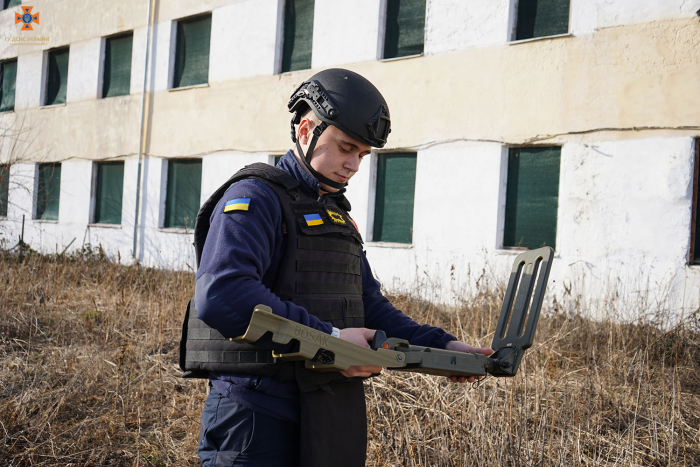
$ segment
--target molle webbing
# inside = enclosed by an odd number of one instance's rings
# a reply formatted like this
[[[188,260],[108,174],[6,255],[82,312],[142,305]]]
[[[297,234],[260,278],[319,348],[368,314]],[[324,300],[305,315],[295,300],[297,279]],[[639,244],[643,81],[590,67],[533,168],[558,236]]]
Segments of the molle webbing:
[[[305,250],[318,250],[352,254],[354,256],[361,257],[361,248],[354,244],[344,241],[332,239],[316,238],[302,237],[298,237],[297,242],[297,248]]]

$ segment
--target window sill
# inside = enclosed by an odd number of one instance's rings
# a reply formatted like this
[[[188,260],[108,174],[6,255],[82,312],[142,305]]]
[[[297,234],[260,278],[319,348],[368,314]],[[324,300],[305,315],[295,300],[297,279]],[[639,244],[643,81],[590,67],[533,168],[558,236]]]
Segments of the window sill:
[[[199,88],[205,88],[209,87],[209,83],[205,83],[201,84],[191,85],[181,87],[173,88],[168,89],[169,92],[172,92],[181,91]]]
[[[194,229],[182,228],[170,228],[162,227],[157,230],[160,232],[166,233],[185,234],[192,234],[194,231]]]
[[[408,249],[413,249],[413,244],[404,243],[388,242],[384,242],[380,241],[374,242],[367,242],[367,246],[382,248]]]
[[[40,219],[36,218],[38,219],[32,219],[37,223],[56,224],[60,223],[59,222],[58,220]]]
[[[100,228],[117,229],[121,229],[121,224],[116,224],[96,223],[92,223],[88,224],[88,227],[95,228]]]
[[[103,100],[119,98],[127,97],[131,96],[131,92],[126,94],[111,96],[109,96],[99,97],[98,100]],[[178,89],[180,89],[179,87]]]
[[[570,37],[574,37],[572,33],[564,33],[566,34],[561,34],[549,36],[544,36],[525,39],[511,41],[507,43],[510,45],[514,45],[538,41],[554,39]]]
[[[402,60],[415,58],[424,56],[424,52],[420,54],[416,54],[398,57],[390,58],[383,58],[378,61],[382,62],[389,62],[398,61]]]
[[[66,103],[58,103],[60,104],[45,105],[38,107],[41,109],[49,109],[53,108],[66,106]]]
[[[14,109],[9,109],[11,110],[0,110],[0,114],[5,114],[14,113]]]

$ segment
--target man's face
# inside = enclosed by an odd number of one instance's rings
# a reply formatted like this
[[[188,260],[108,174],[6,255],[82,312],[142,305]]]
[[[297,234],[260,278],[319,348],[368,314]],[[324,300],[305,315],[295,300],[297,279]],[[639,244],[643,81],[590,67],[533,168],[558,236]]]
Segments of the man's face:
[[[370,146],[351,137],[334,126],[328,126],[319,138],[312,155],[310,164],[316,171],[328,178],[339,183],[346,183],[358,170],[363,157],[371,152]],[[305,118],[300,124],[299,129],[300,143],[304,152],[308,152],[308,146],[311,140],[313,127]],[[339,190],[321,182],[321,190],[328,192],[335,192]]]

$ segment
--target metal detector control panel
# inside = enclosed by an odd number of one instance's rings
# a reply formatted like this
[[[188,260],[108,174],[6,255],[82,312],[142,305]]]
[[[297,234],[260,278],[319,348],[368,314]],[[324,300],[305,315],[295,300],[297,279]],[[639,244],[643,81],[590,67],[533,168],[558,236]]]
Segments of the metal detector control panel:
[[[305,367],[320,371],[342,371],[351,366],[380,366],[393,370],[407,371],[447,376],[482,376],[488,374],[496,376],[512,376],[516,374],[525,351],[533,342],[553,258],[553,249],[547,246],[539,249],[525,252],[517,256],[513,266],[491,348],[495,351],[491,356],[410,345],[408,341],[395,338],[388,338],[383,331],[377,331],[370,348],[365,348],[273,314],[269,307],[260,304],[255,308],[249,325],[244,335],[231,339],[240,342],[255,342],[267,333],[271,333],[273,341],[280,344],[298,343],[295,353],[272,353],[275,358],[281,360],[306,360]]]

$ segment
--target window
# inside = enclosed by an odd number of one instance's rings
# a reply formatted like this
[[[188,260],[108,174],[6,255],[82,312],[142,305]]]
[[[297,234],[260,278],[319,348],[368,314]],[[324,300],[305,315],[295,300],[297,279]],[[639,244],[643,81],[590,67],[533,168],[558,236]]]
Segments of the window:
[[[276,156],[272,156],[272,164],[273,166],[277,166],[277,165],[283,156],[282,155],[278,155]]]
[[[126,95],[130,93],[133,33],[130,33],[114,37],[106,38],[105,43],[104,70],[103,81],[102,98]]]
[[[535,147],[531,148],[513,148],[509,150],[503,246],[508,247],[516,247],[533,249],[545,246],[555,247],[557,218],[560,160],[561,147]]]
[[[424,52],[424,41],[426,0],[387,0],[386,23],[384,49],[383,58],[387,59],[420,54]]]
[[[9,194],[9,179],[10,165],[0,165],[0,217],[6,217],[8,212]]]
[[[311,68],[314,13],[314,0],[286,0],[285,4],[284,21],[283,51],[282,58],[281,72],[286,72]]]
[[[169,228],[193,228],[197,213],[200,206],[202,163],[201,159],[190,159],[188,160],[172,160],[168,162],[165,214],[164,227]]]
[[[0,112],[10,111],[14,110],[15,100],[16,78],[17,64],[17,60],[13,60],[0,63]]]
[[[47,164],[40,164],[38,168],[38,182],[36,212],[36,219],[49,220],[58,220],[59,210],[60,191],[61,167],[61,163],[51,163]]]
[[[568,33],[569,14],[570,0],[518,0],[517,13],[516,35],[515,40],[520,40]]]
[[[49,105],[62,104],[66,102],[66,97],[69,57],[69,47],[65,48],[49,51],[47,55],[48,62],[47,71],[45,100],[44,105]]]
[[[391,153],[378,155],[373,240],[378,241],[404,243],[412,244],[413,218],[417,153]]]
[[[124,162],[101,162],[96,164],[95,171],[95,183],[94,187],[95,199],[93,218],[93,223],[104,224],[121,224],[124,166]]]
[[[3,8],[6,9],[17,6],[20,6],[22,0],[2,0],[3,4]]]
[[[175,59],[173,81],[173,88],[189,86],[208,83],[211,29],[211,15],[207,15],[185,20],[178,21],[177,26]]]
[[[691,230],[690,255],[690,264],[700,264],[700,180],[700,139],[695,139],[695,146],[694,180],[693,197],[693,204]]]

